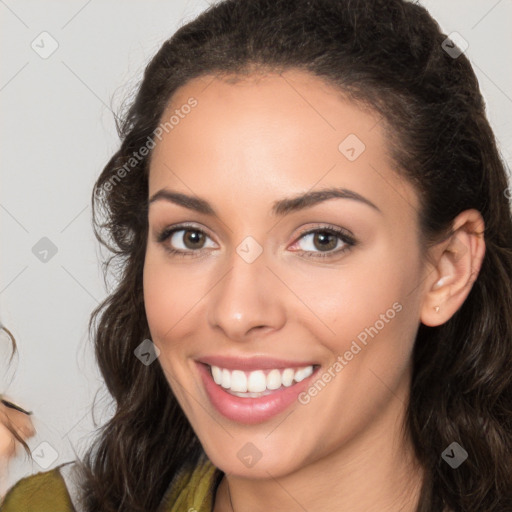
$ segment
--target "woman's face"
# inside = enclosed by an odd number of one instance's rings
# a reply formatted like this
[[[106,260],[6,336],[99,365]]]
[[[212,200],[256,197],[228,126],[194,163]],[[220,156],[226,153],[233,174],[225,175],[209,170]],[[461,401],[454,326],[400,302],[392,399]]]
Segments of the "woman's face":
[[[398,177],[388,154],[388,147],[378,115],[361,110],[317,78],[298,70],[232,81],[211,76],[194,79],[177,91],[161,121],[169,123],[153,151],[149,181],[149,231],[144,271],[144,298],[152,339],[160,351],[159,362],[172,389],[210,459],[225,472],[253,478],[284,475],[319,460],[355,450],[357,443],[377,443],[396,430],[407,400],[412,349],[420,318],[425,270],[420,261],[417,197],[411,185]]]

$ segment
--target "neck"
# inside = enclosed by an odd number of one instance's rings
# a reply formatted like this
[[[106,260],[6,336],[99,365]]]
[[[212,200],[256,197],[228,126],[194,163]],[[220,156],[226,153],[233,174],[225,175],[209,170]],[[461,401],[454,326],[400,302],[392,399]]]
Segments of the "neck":
[[[404,416],[405,402],[398,398],[390,403],[390,407],[345,446],[325,457],[284,476],[271,476],[267,479],[252,480],[226,474],[217,491],[214,512],[264,512],[271,510],[286,512],[305,510],[312,512],[416,512],[424,471],[417,463],[410,438],[403,439],[401,428]]]

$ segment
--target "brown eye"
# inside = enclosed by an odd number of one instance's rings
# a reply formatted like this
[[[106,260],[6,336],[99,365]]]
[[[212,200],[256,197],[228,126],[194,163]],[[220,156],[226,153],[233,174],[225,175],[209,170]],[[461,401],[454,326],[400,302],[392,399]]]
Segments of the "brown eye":
[[[304,257],[315,258],[336,257],[349,250],[357,244],[355,238],[344,230],[335,226],[331,227],[323,227],[303,232],[302,234],[293,245],[293,250],[299,250]]]
[[[336,249],[338,236],[328,232],[324,231],[320,231],[315,233],[314,232],[313,242],[314,246],[321,251],[328,250]]]
[[[184,242],[184,245],[189,249],[196,249],[200,248],[204,242],[205,238],[205,234],[197,230],[188,229],[190,230],[182,230],[186,235],[181,237]]]
[[[299,240],[302,251],[323,252],[332,251],[336,249],[345,242],[348,242],[343,239],[341,235],[327,230],[315,230],[304,234]]]
[[[181,253],[184,255],[192,255],[192,253],[200,253],[205,247],[213,248],[216,246],[209,236],[199,228],[183,226],[179,226],[177,227],[164,229],[161,233],[157,235],[157,241],[162,244],[167,251],[171,253]]]

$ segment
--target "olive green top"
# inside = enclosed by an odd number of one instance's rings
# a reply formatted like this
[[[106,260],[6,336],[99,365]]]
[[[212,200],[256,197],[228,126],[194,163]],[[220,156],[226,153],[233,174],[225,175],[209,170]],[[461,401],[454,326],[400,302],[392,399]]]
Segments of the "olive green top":
[[[0,506],[0,512],[75,512],[68,489],[59,469],[62,465],[53,469],[23,478],[9,490]],[[205,460],[192,471],[179,473],[173,481],[165,495],[159,508],[160,512],[185,512],[192,510],[199,512],[212,512],[215,491],[222,474],[209,460]]]

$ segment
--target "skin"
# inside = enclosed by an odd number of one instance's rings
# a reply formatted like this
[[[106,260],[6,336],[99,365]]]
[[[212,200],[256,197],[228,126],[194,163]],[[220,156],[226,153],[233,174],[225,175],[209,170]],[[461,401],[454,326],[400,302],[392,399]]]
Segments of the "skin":
[[[11,429],[14,429],[22,439],[26,440],[31,437],[36,433],[31,420],[29,416],[12,408],[6,406],[0,402],[0,477],[5,476],[7,472],[9,460],[16,456],[19,443],[14,436]],[[5,490],[0,484],[0,498]],[[0,478],[0,482],[3,480]]]
[[[235,512],[282,511],[352,511],[414,511],[423,474],[415,460],[409,438],[400,432],[411,379],[411,355],[418,324],[438,325],[447,321],[463,303],[479,270],[485,251],[482,216],[475,210],[466,210],[455,219],[453,235],[429,251],[430,263],[419,242],[418,197],[412,185],[399,177],[387,152],[388,146],[378,114],[362,109],[316,77],[290,69],[282,74],[252,75],[236,82],[211,76],[193,79],[175,93],[163,118],[167,118],[193,95],[199,104],[155,145],[150,165],[149,198],[163,188],[204,198],[218,214],[211,217],[161,199],[149,204],[149,231],[144,271],[144,301],[153,341],[160,350],[159,361],[172,389],[211,461],[226,473],[216,495],[214,512],[231,511],[228,486]],[[238,424],[219,414],[210,403],[193,360],[212,354],[239,356],[268,355],[275,357],[318,362],[321,376],[364,330],[377,321],[396,302],[403,307],[306,406],[298,402],[271,420],[252,425]],[[274,201],[333,186],[351,189],[373,202],[380,211],[356,200],[335,198],[278,218],[270,213]],[[328,258],[308,257],[304,254],[322,254],[322,246],[299,230],[325,228],[326,224],[350,230],[358,244],[343,253],[334,253],[346,244],[340,239]],[[159,231],[189,221],[208,235],[192,249],[184,245],[183,231],[161,243],[156,240]],[[354,161],[349,161],[337,147],[350,134],[355,134],[367,147]],[[264,252],[249,264],[235,250],[248,235],[256,239]],[[262,457],[253,467],[246,467],[236,454],[248,441],[257,447]],[[203,254],[179,257],[166,253],[165,246]]]

